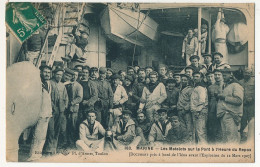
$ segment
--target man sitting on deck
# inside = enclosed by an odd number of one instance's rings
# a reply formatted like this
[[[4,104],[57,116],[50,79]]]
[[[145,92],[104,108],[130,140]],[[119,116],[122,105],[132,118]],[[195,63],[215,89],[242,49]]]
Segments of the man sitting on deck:
[[[99,140],[98,137],[100,135],[105,136],[105,132],[106,132],[102,125],[101,126],[100,122],[96,121],[96,111],[93,110],[88,112],[87,119],[80,124],[80,132],[79,136],[80,138],[76,143],[77,148],[86,151],[95,150],[99,148],[104,149],[102,148],[101,148],[104,144],[102,146],[102,141],[105,141],[103,140]],[[100,145],[101,147],[99,147]]]
[[[132,113],[130,110],[123,110],[122,113],[122,119],[121,119],[112,126],[112,130],[114,138],[113,142],[116,148],[116,149],[120,150],[124,148],[126,145],[134,147],[138,145],[141,140],[141,138],[140,136],[136,136],[135,129],[136,129],[135,124],[131,117]]]
[[[165,109],[160,109],[157,111],[159,115],[159,120],[154,123],[153,124],[151,128],[150,133],[148,137],[148,140],[151,145],[154,145],[158,143],[165,143],[166,141],[166,137],[168,134],[168,132],[171,128],[171,123],[168,121],[167,116],[167,110]]]

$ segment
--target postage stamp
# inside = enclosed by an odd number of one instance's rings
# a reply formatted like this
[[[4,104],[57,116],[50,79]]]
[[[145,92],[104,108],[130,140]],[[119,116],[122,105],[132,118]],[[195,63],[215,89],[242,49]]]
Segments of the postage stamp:
[[[19,40],[21,42],[25,41],[28,38],[37,30],[43,25],[47,22],[46,21],[44,17],[40,14],[38,10],[34,8],[32,4],[27,2],[21,3],[16,2],[12,2],[7,4],[6,9],[6,23]]]
[[[57,3],[47,3],[38,2],[28,3],[7,3],[6,8],[6,25],[10,27],[14,33],[6,32],[6,102],[5,106],[6,120],[6,162],[12,162],[107,163],[194,163],[257,163],[257,130],[255,124],[255,109],[257,101],[255,79],[260,73],[255,70],[257,66],[255,56],[255,4],[251,3],[104,3],[65,2]],[[22,45],[17,40],[24,41]]]

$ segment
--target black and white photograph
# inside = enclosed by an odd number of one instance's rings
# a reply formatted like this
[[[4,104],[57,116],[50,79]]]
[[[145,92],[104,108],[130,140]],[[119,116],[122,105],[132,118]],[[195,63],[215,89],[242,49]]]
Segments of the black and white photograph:
[[[255,3],[230,3],[224,3],[118,3],[106,2],[95,3],[83,2],[9,2],[5,3],[6,50],[6,162],[84,162],[89,163],[102,162],[135,162],[154,163],[163,162],[178,163],[182,162],[255,163],[255,27]]]

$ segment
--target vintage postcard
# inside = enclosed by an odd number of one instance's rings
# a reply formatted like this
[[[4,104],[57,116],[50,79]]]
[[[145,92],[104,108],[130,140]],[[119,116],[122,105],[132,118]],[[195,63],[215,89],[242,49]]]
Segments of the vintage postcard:
[[[6,162],[95,162],[187,163],[255,163],[255,157],[255,3],[137,3],[39,2],[8,2],[5,7],[6,43]]]

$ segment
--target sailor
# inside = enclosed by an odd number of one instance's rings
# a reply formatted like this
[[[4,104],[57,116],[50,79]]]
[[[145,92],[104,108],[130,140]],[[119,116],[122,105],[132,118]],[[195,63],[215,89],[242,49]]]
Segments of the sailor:
[[[179,96],[180,88],[179,90],[176,86],[175,88],[175,81],[172,79],[168,79],[166,85],[167,85],[166,88],[167,97],[165,101],[162,104],[162,108],[168,108],[166,109],[172,110],[177,108],[177,103]]]
[[[50,81],[52,88],[51,96],[52,104],[52,115],[53,115],[50,119],[48,127],[47,137],[45,145],[47,155],[48,154],[56,154],[57,149],[58,147],[62,149],[64,149],[65,146],[67,141],[66,140],[66,118],[64,113],[68,106],[68,102],[69,102],[67,91],[64,84],[61,82],[62,76],[64,72],[63,68],[59,67],[53,71],[54,75],[53,79]]]
[[[138,111],[139,112],[143,111],[144,108],[146,110],[144,111],[147,117],[148,121],[149,121],[152,123],[154,121],[153,116],[154,112],[161,108],[161,105],[163,101],[167,98],[167,95],[166,90],[164,84],[158,81],[158,73],[154,71],[149,74],[150,82],[149,84],[144,87],[142,94],[142,99],[140,102],[139,108]]]
[[[101,68],[100,66],[99,73],[100,76],[96,82],[97,83],[98,99],[96,103],[95,104],[95,110],[97,111],[98,115],[101,115],[101,118],[99,118],[104,128],[106,129],[108,128],[109,118],[109,110],[113,108],[113,91],[111,87],[111,84],[105,79],[106,73],[106,68]]]
[[[127,75],[132,76],[135,82],[136,76],[135,68],[132,66],[128,66],[127,69]]]
[[[208,71],[205,76],[206,76],[206,82],[207,80],[206,84],[207,82],[207,87],[209,87],[209,86],[214,84],[215,82],[215,80],[214,73],[210,71]]]
[[[109,68],[107,68],[106,79],[109,80],[107,81],[111,83],[112,81],[111,82],[111,77],[114,73],[113,69]]]
[[[211,54],[204,54],[202,55],[204,59],[204,63],[203,66],[208,70],[206,71],[211,71],[212,72],[213,71],[212,56]]]
[[[195,142],[196,142],[200,144],[206,144],[207,142],[207,129],[206,129],[208,113],[208,97],[207,90],[202,84],[202,80],[203,78],[201,73],[199,72],[194,72],[193,74],[194,88],[191,94],[190,99],[191,97],[190,104],[190,108],[192,115],[194,128],[195,134],[194,133],[195,137],[194,136]]]
[[[79,64],[77,64],[74,68],[75,71],[78,71],[78,77],[77,82],[79,82],[80,81],[82,77],[82,73],[83,65]]]
[[[49,81],[51,76],[51,67],[46,65],[41,65],[40,68],[41,72],[42,88],[42,106],[39,118],[35,126],[33,136],[32,142],[30,150],[29,157],[26,161],[33,161],[38,159],[41,158],[44,144],[45,144],[49,120],[50,119],[52,115],[51,98],[50,93],[51,95],[51,86]]]
[[[162,82],[165,86],[166,84],[166,80],[167,82],[168,76],[166,75],[167,73],[167,66],[163,64],[160,64],[158,69],[159,75],[159,81]]]
[[[138,71],[138,77],[136,81],[133,86],[133,97],[138,106],[139,106],[139,103],[142,95],[143,89],[146,83],[145,84],[146,75],[145,70],[144,68],[140,68]]]
[[[179,119],[179,120],[186,128],[188,132],[190,137],[190,141],[192,140],[193,136],[193,127],[192,116],[190,108],[190,98],[194,88],[193,87],[190,83],[191,83],[190,78],[189,76],[185,74],[181,74],[182,86],[179,96],[177,104],[177,108]]]
[[[80,106],[78,117],[79,122],[78,125],[83,121],[85,120],[89,111],[94,110],[94,105],[98,99],[98,93],[97,86],[95,82],[89,79],[89,68],[88,66],[84,66],[82,72],[82,78],[80,82],[79,83],[81,84],[83,91],[83,98],[81,103]]]
[[[224,64],[223,58],[223,54],[219,52],[215,52],[214,54],[213,52],[214,63],[212,69],[212,70],[219,69],[231,68],[229,64],[225,63]]]
[[[184,75],[185,73],[188,77],[189,76],[190,79],[194,78],[192,76],[192,75],[194,71],[194,68],[190,66],[188,66],[184,68]]]
[[[132,119],[131,117],[132,113],[130,110],[123,110],[122,113],[122,119],[121,119],[114,124],[112,128],[112,131],[114,135],[114,143],[118,150],[119,149],[123,147],[121,146],[129,145],[133,146],[137,146],[141,140],[141,138],[140,136],[136,136],[135,129],[135,123]]]
[[[82,72],[83,68],[83,66],[84,65],[79,64],[75,65],[74,69],[79,72]]]
[[[112,87],[113,93],[113,108],[109,110],[110,115],[109,122],[109,127],[110,127],[115,124],[115,122],[119,120],[119,116],[123,115],[122,114],[122,111],[124,103],[128,100],[128,96],[126,92],[124,87],[120,85],[120,76],[118,74],[114,74],[112,79],[113,81]]]
[[[145,69],[146,77],[150,78],[149,77],[149,75],[153,70],[154,72],[154,68],[150,66],[147,66]]]
[[[190,61],[189,61],[191,56],[193,55],[197,55],[198,49],[198,41],[197,37],[194,36],[194,34],[193,29],[189,29],[188,32],[187,36],[184,38],[182,48],[182,56],[183,60],[185,55],[186,57],[186,64],[187,66],[190,65]]]
[[[241,122],[241,129],[240,127],[241,138],[244,137],[246,137],[246,135],[244,135],[244,131],[246,127],[247,125],[249,129],[248,130],[249,134],[247,134],[248,139],[252,134],[249,133],[255,130],[254,129],[254,128],[250,126],[250,124],[249,123],[254,121],[255,113],[255,82],[253,77],[252,76],[252,70],[246,68],[243,73],[243,77],[244,76],[242,80],[240,80],[240,84],[243,86],[244,90],[244,103],[243,114]]]
[[[171,128],[171,124],[168,119],[167,116],[167,110],[165,109],[161,109],[157,110],[159,117],[158,121],[157,121],[152,124],[150,132],[148,137],[148,141],[150,145],[153,145],[162,144],[166,142],[166,137],[168,134],[168,132]]]
[[[201,44],[201,52],[203,55],[206,51],[207,38],[208,34],[207,30],[208,28],[207,24],[202,24],[201,27],[201,40],[199,41]]]
[[[70,84],[67,84],[66,87],[68,95],[69,101],[68,109],[66,110],[67,122],[67,138],[68,136],[67,144],[71,147],[75,147],[75,143],[78,137],[78,119],[79,105],[82,101],[83,97],[83,89],[81,85],[76,81],[78,78],[78,71],[73,71],[74,73]]]
[[[174,73],[173,75],[173,79],[175,83],[175,86],[173,86],[179,90],[181,90],[182,85],[181,84],[181,74],[179,73]]]
[[[193,68],[195,70],[193,71],[198,71],[202,73],[202,74],[206,74],[207,70],[203,65],[199,63],[200,59],[200,57],[196,55],[192,55],[194,56],[191,56],[189,60],[190,60],[191,64],[189,66]]]
[[[221,70],[223,75],[224,83],[223,93],[218,94],[217,99],[218,97],[217,112],[217,116],[220,120],[222,130],[223,142],[226,143],[239,143],[240,141],[240,135],[239,131],[241,122],[241,118],[243,114],[243,106],[244,90],[243,88],[233,76],[232,71],[231,69],[223,69],[225,70]]]
[[[221,142],[222,138],[221,137],[221,129],[220,122],[217,118],[217,105],[218,101],[217,96],[222,93],[224,84],[223,77],[221,71],[216,69],[214,72],[215,83],[209,86],[208,87],[208,97],[209,101],[208,110],[208,121],[207,126],[208,138],[208,142],[211,143]]]
[[[140,145],[146,145],[148,140],[148,136],[151,128],[151,123],[147,121],[145,114],[143,112],[139,112],[137,115],[137,118],[135,122],[136,126],[136,135],[141,137]]]
[[[132,76],[133,75],[127,75],[125,78],[125,82],[123,86],[124,86],[125,89],[128,96],[128,100],[126,101],[124,105],[125,107],[126,108],[132,112],[133,112],[134,117],[136,117],[136,112],[138,108],[137,107],[135,101],[134,103],[133,92],[133,86],[134,80]]]
[[[185,144],[189,142],[190,142],[189,134],[186,128],[180,123],[179,118],[177,115],[169,115],[169,120],[171,123],[171,129],[169,130],[167,135],[166,138],[167,143],[171,145],[174,144]]]
[[[106,132],[102,125],[96,119],[96,113],[94,110],[90,110],[87,114],[87,118],[80,124],[79,131],[79,140],[76,141],[76,146],[79,150],[88,151],[94,151],[98,149],[99,148],[103,147],[102,143],[103,144],[101,139],[99,139],[99,136],[103,136],[104,137]]]

